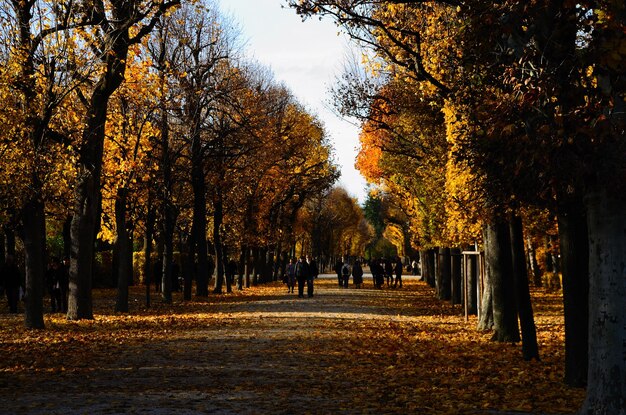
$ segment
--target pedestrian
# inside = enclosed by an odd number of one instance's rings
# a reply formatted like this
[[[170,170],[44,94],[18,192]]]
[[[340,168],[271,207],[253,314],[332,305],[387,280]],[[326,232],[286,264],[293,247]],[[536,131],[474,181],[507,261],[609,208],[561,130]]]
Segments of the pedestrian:
[[[5,262],[0,270],[0,280],[6,292],[8,303],[10,313],[18,313],[18,304],[21,281],[19,269],[15,263],[14,255],[10,254],[5,257]]]
[[[236,260],[232,259],[227,263],[226,268],[226,272],[227,276],[230,280],[230,284],[233,285],[235,280],[235,276],[237,273],[237,265]]]
[[[413,276],[417,276],[418,274],[418,262],[414,259],[412,262],[411,267],[412,265],[412,270]]]
[[[335,264],[333,270],[336,272],[338,281],[339,287],[343,287],[343,283],[342,272],[341,272],[343,265],[344,259],[342,256],[341,259],[338,259]]]
[[[361,288],[361,286],[363,282],[363,270],[360,261],[356,261],[352,269],[353,283],[354,283],[356,288]]]
[[[350,273],[351,275],[351,270],[348,261],[345,261],[342,267],[342,278],[343,288],[348,288]]]
[[[45,282],[48,293],[50,297],[50,305],[52,313],[60,312],[62,308],[61,301],[60,278],[60,260],[56,257],[52,257],[49,264],[45,274]]]
[[[298,285],[298,297],[303,299],[304,295],[304,286],[306,281],[309,276],[310,272],[308,264],[302,255],[296,264],[295,268],[295,272]]]
[[[287,264],[285,276],[285,281],[287,285],[288,289],[288,293],[294,293],[294,290],[296,282],[295,266],[296,266],[294,258],[290,258],[289,263]]]
[[[395,289],[398,285],[399,282],[399,287],[402,288],[402,275],[403,265],[401,260],[399,256],[396,259],[394,271],[395,271],[395,278],[394,287]]]
[[[312,258],[307,255],[306,259],[309,267],[309,273],[307,276],[307,295],[309,298],[313,297],[314,287],[314,280],[318,275],[318,269],[316,261]]]
[[[390,287],[393,282],[393,266],[392,262],[389,258],[385,258],[384,261],[384,271],[387,283],[387,286]]]
[[[382,264],[382,260],[380,258],[373,261],[371,267],[371,271],[373,276],[374,284],[375,288],[381,289],[384,284],[384,269]]]

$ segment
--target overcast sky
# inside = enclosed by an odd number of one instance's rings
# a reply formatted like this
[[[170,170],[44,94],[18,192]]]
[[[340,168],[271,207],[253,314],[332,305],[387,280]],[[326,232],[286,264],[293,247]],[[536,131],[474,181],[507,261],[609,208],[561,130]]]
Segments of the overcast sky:
[[[310,19],[303,22],[293,9],[280,7],[285,4],[286,0],[220,0],[221,8],[226,15],[232,16],[240,26],[249,56],[272,69],[277,80],[286,84],[302,104],[322,120],[333,144],[336,160],[341,169],[342,175],[339,184],[344,186],[349,193],[361,202],[365,200],[365,181],[354,167],[358,144],[358,128],[347,121],[339,118],[328,109],[331,105],[328,91],[336,76],[341,73],[345,56],[348,52],[349,43],[344,35],[338,35],[338,29],[331,20]]]

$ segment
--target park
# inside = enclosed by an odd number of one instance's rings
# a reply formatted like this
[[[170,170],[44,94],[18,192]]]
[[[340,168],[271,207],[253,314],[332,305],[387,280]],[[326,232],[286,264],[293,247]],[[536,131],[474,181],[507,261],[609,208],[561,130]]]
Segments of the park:
[[[626,415],[626,9],[623,0],[584,1],[256,0],[245,24],[276,35],[276,43],[250,50],[236,17],[219,0],[0,0],[0,334],[2,411],[9,413],[448,413]],[[314,54],[311,41],[330,50],[329,38],[277,24],[279,13],[304,24],[323,21],[350,46],[349,53]],[[290,83],[288,73],[298,73],[316,93],[325,88],[325,112],[313,107]],[[346,164],[345,137],[330,128],[337,117],[350,124],[358,139]],[[281,53],[288,40],[294,48],[277,69],[255,57],[258,50]],[[324,86],[313,83],[330,62],[338,71]],[[342,181],[351,168],[366,184],[358,190]],[[344,273],[354,283],[333,287],[333,273]]]

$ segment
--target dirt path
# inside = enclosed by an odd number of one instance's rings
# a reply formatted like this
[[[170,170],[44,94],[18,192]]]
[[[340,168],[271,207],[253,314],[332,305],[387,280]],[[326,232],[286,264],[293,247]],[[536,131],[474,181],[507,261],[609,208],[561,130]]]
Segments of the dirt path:
[[[464,359],[465,350],[457,356],[440,340],[449,333],[459,331],[450,324],[461,324],[460,308],[434,301],[429,288],[413,279],[406,281],[403,289],[344,289],[340,289],[333,278],[319,278],[314,298],[299,299],[279,284],[250,290],[247,295],[224,296],[218,301],[195,305],[190,314],[183,305],[171,311],[170,319],[126,324],[124,320],[114,320],[109,344],[70,342],[73,352],[84,347],[84,367],[64,368],[63,353],[52,353],[54,362],[35,362],[17,371],[5,367],[0,376],[0,414],[297,414],[464,413],[475,409],[476,402],[458,404],[464,388],[454,384],[456,369],[443,367],[436,359],[456,365]],[[440,373],[420,363],[420,359],[434,359]],[[104,319],[85,330],[99,331],[108,320]],[[115,334],[131,333],[118,341]],[[427,377],[429,390],[421,390]],[[467,327],[467,334],[474,333],[473,327]]]

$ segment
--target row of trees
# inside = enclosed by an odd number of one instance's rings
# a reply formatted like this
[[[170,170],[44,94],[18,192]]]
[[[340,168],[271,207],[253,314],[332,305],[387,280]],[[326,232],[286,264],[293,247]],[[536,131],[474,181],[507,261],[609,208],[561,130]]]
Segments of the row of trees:
[[[224,264],[228,257],[237,258],[249,277],[258,259],[271,250],[277,255],[295,244],[298,213],[307,201],[329,190],[339,175],[321,122],[298,103],[285,87],[275,82],[268,70],[245,60],[232,23],[221,16],[216,5],[208,1],[179,4],[179,0],[143,1],[73,1],[17,0],[1,3],[0,80],[0,151],[4,160],[0,166],[0,220],[6,234],[6,252],[15,252],[15,234],[22,238],[24,250],[26,326],[43,328],[43,302],[46,255],[46,229],[63,228],[65,253],[70,259],[69,319],[91,319],[94,250],[105,243],[113,244],[118,290],[116,311],[128,311],[128,285],[132,275],[132,248],[135,239],[144,238],[145,276],[149,278],[154,239],[163,265],[163,300],[171,301],[171,273],[175,249],[180,251],[187,298],[191,297],[191,278],[196,280],[196,296],[209,295],[209,255],[215,256],[216,270],[213,292],[231,289],[224,277]]]
[[[588,384],[587,395],[581,414],[613,414],[626,412],[626,363],[625,359],[626,289],[624,282],[626,211],[623,207],[626,164],[625,116],[626,8],[623,1],[534,1],[524,2],[454,1],[289,0],[289,4],[303,16],[329,15],[354,39],[365,47],[365,68],[349,67],[336,89],[337,106],[344,113],[361,118],[363,125],[358,166],[370,181],[381,183],[407,213],[415,244],[423,248],[459,245],[483,239],[487,258],[488,282],[484,308],[493,307],[493,320],[481,322],[483,328],[494,326],[496,339],[509,341],[519,337],[518,312],[525,344],[534,331],[524,266],[521,217],[527,230],[540,228],[538,218],[557,217],[562,263],[566,334],[566,380],[572,384]]]

